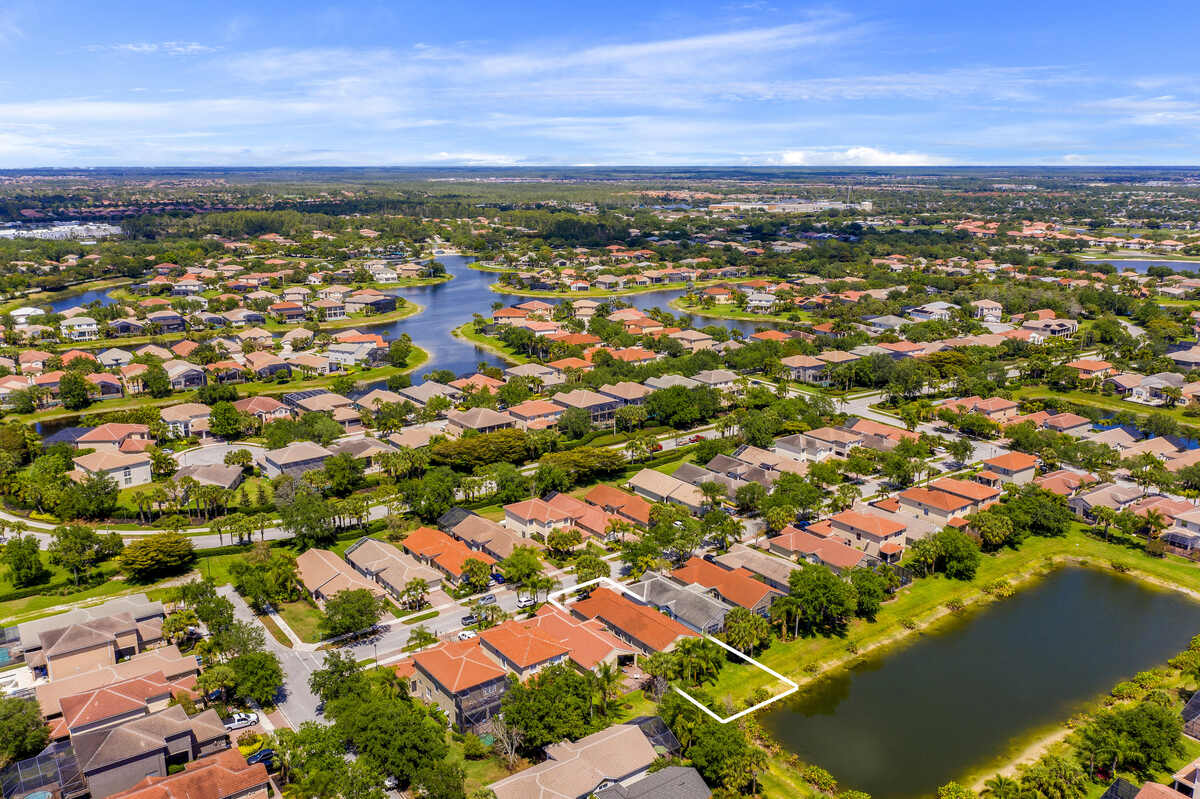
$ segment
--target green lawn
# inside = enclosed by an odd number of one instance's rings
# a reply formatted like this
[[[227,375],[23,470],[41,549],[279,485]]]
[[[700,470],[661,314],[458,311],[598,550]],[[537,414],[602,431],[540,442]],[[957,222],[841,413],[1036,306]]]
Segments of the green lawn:
[[[265,615],[259,615],[258,619],[277,642],[286,647],[291,648],[292,644],[291,639],[283,631],[272,616]]]
[[[472,321],[452,330],[452,335],[458,338],[469,341],[486,350],[516,364],[530,363],[531,359],[515,350],[499,339],[481,334],[476,331]]]
[[[447,733],[447,742],[449,750],[446,758],[447,762],[457,765],[466,773],[466,782],[465,789],[468,797],[487,785],[510,775],[510,773],[501,759],[492,754],[478,760],[471,760],[464,757],[463,750],[463,744],[455,740],[453,735]],[[522,762],[517,765],[517,770],[526,767],[528,763]]]
[[[1056,391],[1046,386],[1029,386],[1018,389],[1014,394],[1014,399],[1054,399],[1063,400],[1100,409],[1144,415],[1160,412],[1165,413],[1181,424],[1195,425],[1200,424],[1200,417],[1191,417],[1184,414],[1185,406],[1181,404],[1171,408],[1150,406],[1125,401],[1118,397],[1078,390],[1066,392]]]
[[[29,414],[10,415],[10,419],[31,424],[38,422],[61,419],[76,418],[85,414],[97,414],[151,407],[167,406],[196,401],[196,392],[188,391],[174,394],[168,397],[156,398],[145,395],[95,402],[81,411],[69,411],[59,407],[42,410]],[[313,388],[329,388],[342,373],[336,373],[329,375],[307,379],[298,375],[284,382],[238,384],[239,395],[243,397],[278,395]],[[395,375],[414,372],[429,360],[429,353],[415,345],[407,365],[403,367],[385,366],[365,370],[349,372],[360,386],[386,379]]]
[[[799,309],[791,310],[785,313],[762,314],[745,311],[740,309],[735,305],[716,305],[707,307],[697,304],[686,303],[683,298],[671,300],[669,304],[671,308],[701,317],[769,323],[806,323],[811,322],[815,319],[810,312]],[[703,322],[698,323],[703,327]]]
[[[847,650],[851,643],[861,653],[911,637],[902,622],[907,619],[919,629],[947,618],[946,603],[956,599],[969,606],[993,601],[981,588],[996,579],[1018,580],[1042,574],[1067,559],[1110,569],[1113,562],[1126,565],[1134,576],[1170,588],[1183,587],[1200,592],[1200,565],[1176,557],[1154,558],[1132,548],[1106,543],[1082,532],[1084,527],[1077,523],[1066,537],[1052,539],[1031,538],[1017,551],[1007,550],[984,557],[975,579],[969,582],[953,581],[940,576],[918,580],[884,605],[875,623],[854,620],[845,638],[804,638],[791,642],[778,641],[757,657],[763,664],[801,683],[813,680],[812,667],[819,673],[847,665],[858,659]],[[731,665],[725,668],[710,693],[718,704],[727,698],[737,706],[759,687],[775,691],[782,690],[777,681],[750,665]]]
[[[318,643],[322,638],[319,628],[323,618],[323,613],[314,605],[304,600],[299,600],[293,602],[281,603],[277,608],[280,616],[299,638],[306,643]]]

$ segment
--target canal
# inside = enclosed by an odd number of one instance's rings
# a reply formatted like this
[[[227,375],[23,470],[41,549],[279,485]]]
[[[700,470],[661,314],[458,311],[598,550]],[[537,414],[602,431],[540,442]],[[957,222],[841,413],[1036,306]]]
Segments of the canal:
[[[1084,568],[1062,568],[1009,599],[970,613],[909,645],[867,659],[862,664],[822,680],[760,719],[785,748],[832,772],[843,785],[866,791],[875,799],[909,799],[932,796],[940,785],[987,767],[1034,730],[1065,721],[1084,704],[1138,671],[1163,663],[1184,648],[1200,628],[1200,605],[1181,594],[1153,589],[1120,575]]]

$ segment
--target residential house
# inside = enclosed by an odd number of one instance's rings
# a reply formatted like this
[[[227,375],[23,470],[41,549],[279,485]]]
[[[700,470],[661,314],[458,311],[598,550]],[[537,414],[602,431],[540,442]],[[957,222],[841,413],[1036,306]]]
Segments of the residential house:
[[[266,765],[262,763],[249,764],[239,752],[229,749],[184,764],[184,770],[164,777],[148,776],[128,790],[111,795],[110,799],[266,799],[271,789]]]
[[[72,458],[80,478],[99,475],[104,475],[114,480],[119,489],[147,484],[152,481],[150,457],[143,452],[139,453],[124,452],[108,448],[102,448],[93,452]]]
[[[452,584],[459,585],[465,577],[465,563],[469,560],[477,560],[491,567],[497,561],[485,553],[473,550],[461,541],[450,536],[441,531],[426,527],[419,527],[408,535],[403,542],[403,547],[419,561],[432,566],[443,572]]]
[[[585,799],[625,785],[648,773],[651,766],[659,757],[655,748],[639,727],[631,724],[622,724],[609,727],[580,739],[576,742],[564,741],[545,747],[546,761],[488,785],[496,799]],[[669,793],[675,785],[693,786],[696,781],[672,776],[660,793],[633,793],[628,796],[644,799],[703,799],[707,794],[701,792]],[[603,797],[608,799],[625,798],[624,792]]]
[[[508,686],[506,670],[486,652],[479,638],[462,641],[444,642],[414,655],[411,659],[398,665],[397,673],[408,682],[409,694],[420,701],[435,704],[443,711],[452,724],[465,731],[480,730],[500,709],[500,704]]]
[[[299,441],[278,449],[267,451],[264,455],[264,469],[268,476],[273,478],[285,474],[298,478],[305,472],[323,468],[325,461],[334,454],[324,447],[309,441]]]
[[[381,599],[385,594],[384,587],[375,582],[360,575],[353,566],[340,558],[328,549],[307,549],[296,558],[297,571],[301,583],[312,598],[322,604],[340,592],[346,590],[366,590],[376,597]]]
[[[516,427],[519,421],[507,412],[499,412],[485,407],[476,407],[465,411],[449,410],[446,415],[447,421],[446,431],[452,435],[461,435],[467,431],[478,433],[489,433]]]
[[[648,655],[658,651],[670,651],[682,638],[693,637],[697,634],[682,624],[653,609],[609,588],[597,587],[587,598],[574,603],[569,607],[572,613],[584,619],[599,619],[621,640],[634,646],[641,652]]]
[[[84,341],[95,340],[99,338],[99,324],[95,319],[85,316],[76,316],[60,321],[60,334],[66,339],[72,341]]]
[[[187,390],[204,386],[207,382],[207,376],[205,371],[202,367],[183,360],[174,359],[163,362],[162,367],[166,372],[172,389],[176,391]]]
[[[365,536],[346,550],[345,559],[353,568],[385,589],[397,600],[401,599],[406,586],[413,580],[422,579],[430,590],[437,588],[441,583],[442,575],[439,571],[424,565],[391,544]]]
[[[576,389],[571,391],[557,393],[552,397],[553,401],[561,405],[565,408],[580,408],[589,412],[593,424],[599,425],[611,422],[616,410],[621,404],[617,399],[586,389]]]
[[[851,449],[863,444],[863,436],[841,428],[821,427],[799,434],[778,438],[773,447],[778,452],[794,458],[820,461],[830,457],[846,458]]]
[[[158,712],[128,721],[121,725],[88,732],[72,737],[71,745],[80,771],[86,779],[92,799],[102,799],[133,788],[148,777],[166,777],[173,767],[229,748],[229,735],[215,710],[205,710],[190,718],[179,704]]]
[[[870,556],[864,551],[850,546],[840,538],[831,536],[823,537],[807,531],[802,531],[790,525],[783,529],[779,535],[768,539],[767,544],[769,551],[784,557],[804,560],[811,563],[825,565],[837,573],[841,573],[859,566],[873,562]]]
[[[291,376],[291,366],[281,358],[273,353],[265,351],[254,351],[245,354],[244,358],[247,366],[259,380],[267,380],[274,379],[280,374]]]
[[[209,406],[198,403],[184,403],[179,405],[169,406],[161,409],[160,414],[161,418],[165,422],[173,437],[180,438],[185,438],[207,432],[208,426],[208,421],[211,411]]]
[[[671,572],[671,576],[682,583],[700,585],[727,603],[744,608],[760,616],[767,617],[772,603],[783,593],[756,578],[752,572],[739,568],[731,569],[693,556],[682,566]]]
[[[1011,452],[986,460],[983,463],[987,470],[999,476],[1003,482],[1009,482],[1021,485],[1028,483],[1034,478],[1038,461],[1036,457],[1025,453],[1017,452]]]
[[[703,495],[698,488],[672,476],[652,469],[643,469],[629,479],[627,484],[633,492],[652,502],[670,502],[681,505],[696,514],[701,513],[706,503]]]
[[[889,544],[893,544],[887,550],[896,551],[903,547],[906,525],[894,518],[887,518],[871,513],[865,513],[849,509],[840,512],[830,517],[830,535],[841,539],[850,546],[876,556],[887,553],[883,549]]]

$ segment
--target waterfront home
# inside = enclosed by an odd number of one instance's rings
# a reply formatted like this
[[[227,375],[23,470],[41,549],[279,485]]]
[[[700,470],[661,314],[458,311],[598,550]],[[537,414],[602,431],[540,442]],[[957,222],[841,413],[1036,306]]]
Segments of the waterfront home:
[[[452,435],[461,435],[468,431],[479,433],[489,433],[501,430],[514,428],[517,424],[517,419],[505,412],[499,412],[485,407],[477,407],[465,411],[451,410],[446,413],[447,422],[446,431]]]
[[[676,786],[695,786],[695,780],[669,782],[658,793],[632,792],[613,792],[610,788],[628,785],[649,772],[650,766],[660,758],[655,748],[640,728],[632,724],[623,724],[610,727],[572,742],[568,740],[546,746],[544,750],[546,758],[543,762],[487,786],[496,799],[561,799],[604,795],[604,799],[618,799],[622,797],[700,799],[709,794],[689,788],[683,793],[675,791]]]
[[[597,587],[587,598],[574,603],[568,607],[572,614],[585,619],[597,619],[604,623],[620,640],[633,645],[642,653],[647,655],[660,651],[671,651],[682,638],[697,636],[695,632],[658,611],[605,587]]]
[[[65,319],[60,322],[60,332],[63,337],[72,341],[85,341],[99,339],[99,325],[95,319],[85,316],[76,316],[71,318]]]
[[[682,566],[671,572],[671,577],[684,584],[700,585],[728,604],[739,606],[763,617],[768,617],[771,605],[782,593],[756,578],[750,571],[739,568],[731,569],[693,556]]]

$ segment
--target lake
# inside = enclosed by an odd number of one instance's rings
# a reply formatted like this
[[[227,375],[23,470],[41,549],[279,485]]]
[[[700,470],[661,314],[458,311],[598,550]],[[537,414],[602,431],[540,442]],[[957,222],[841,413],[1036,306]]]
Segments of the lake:
[[[492,292],[488,286],[498,281],[500,274],[468,268],[474,257],[440,254],[437,259],[455,279],[441,284],[390,289],[389,293],[423,305],[426,309],[418,316],[380,325],[360,324],[359,329],[379,334],[390,340],[408,332],[416,345],[429,352],[431,358],[414,373],[414,382],[420,382],[421,376],[434,370],[447,369],[458,375],[474,372],[479,363],[506,366],[502,359],[473,344],[450,335],[450,331],[472,320],[474,313],[490,316],[493,303],[515,304],[535,298]],[[683,294],[682,290],[676,289],[621,296],[620,300],[643,310],[656,307],[675,313],[668,303]],[[716,325],[740,330],[747,335],[771,324],[695,317],[698,326]],[[560,298],[539,298],[549,302],[570,300],[569,294]]]
[[[1084,263],[1104,263],[1112,265],[1120,271],[1130,270],[1144,274],[1150,266],[1163,266],[1178,271],[1195,271],[1200,270],[1200,261],[1166,260],[1132,259],[1106,258],[1089,258]]]
[[[1200,628],[1200,605],[1182,594],[1153,589],[1116,574],[1085,568],[1062,568],[1008,599],[964,616],[910,644],[867,659],[860,666],[829,676],[760,719],[785,748],[833,773],[843,785],[866,791],[875,799],[905,799],[933,795],[938,786],[988,766],[1020,738],[1041,727],[1066,721],[1080,706],[1136,672],[1165,662],[1184,648]]]

